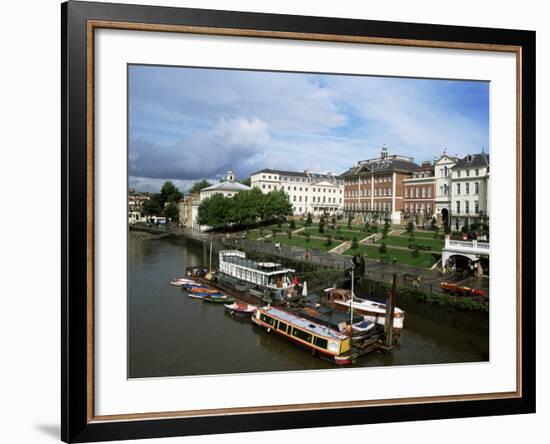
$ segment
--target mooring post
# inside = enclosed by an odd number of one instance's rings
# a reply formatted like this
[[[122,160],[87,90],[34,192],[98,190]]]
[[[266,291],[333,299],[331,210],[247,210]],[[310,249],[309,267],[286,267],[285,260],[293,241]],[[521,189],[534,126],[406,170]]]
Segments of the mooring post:
[[[396,290],[397,278],[397,274],[394,272],[392,282],[392,288],[387,298],[385,318],[385,345],[387,348],[391,348],[393,343],[393,325],[394,311]]]

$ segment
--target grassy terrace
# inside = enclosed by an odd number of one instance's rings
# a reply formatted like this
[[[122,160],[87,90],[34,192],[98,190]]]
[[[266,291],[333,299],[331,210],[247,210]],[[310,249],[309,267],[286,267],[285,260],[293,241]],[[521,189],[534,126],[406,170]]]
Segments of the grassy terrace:
[[[385,239],[382,239],[376,242],[376,244],[380,244],[384,241],[387,246],[395,246],[404,248],[408,248],[409,242],[409,237],[408,232],[400,236],[389,236]],[[435,252],[440,253],[444,245],[444,241],[440,240],[433,239],[433,234],[431,235],[432,237],[422,237],[415,234],[415,243],[423,245],[431,246],[431,251]]]
[[[346,228],[340,228],[340,230],[329,228],[325,228],[324,233],[319,233],[318,226],[306,228],[303,232],[309,232],[310,236],[321,237],[332,236],[333,240],[337,236],[341,237],[345,240],[352,240],[354,236],[359,240],[363,239],[363,238],[368,236],[370,234],[363,231],[350,229]],[[302,236],[301,232],[296,234]]]
[[[308,243],[304,236],[292,235],[290,240],[286,234],[279,234],[276,236],[270,238],[272,243],[276,243],[278,242],[283,245],[287,245],[292,246],[301,247],[305,249],[316,249],[324,251],[328,251],[338,246],[341,242],[333,240],[331,246],[325,246],[325,240],[317,239],[312,239],[311,237]]]
[[[349,249],[343,254],[348,255],[354,255],[358,253],[370,259],[392,261],[394,258],[398,264],[402,264],[425,268],[430,268],[439,259],[440,255],[431,253],[419,252],[418,258],[413,258],[411,254],[412,250],[406,250],[392,249],[391,247],[387,247],[387,254],[380,254],[378,250],[379,246],[375,244],[373,245],[360,245],[355,249]]]

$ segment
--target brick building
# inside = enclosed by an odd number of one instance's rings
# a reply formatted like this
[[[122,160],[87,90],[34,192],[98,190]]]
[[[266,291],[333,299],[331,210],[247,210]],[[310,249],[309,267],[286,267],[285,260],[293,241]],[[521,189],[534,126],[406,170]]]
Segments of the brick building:
[[[423,171],[421,167],[414,163],[414,158],[398,155],[389,155],[386,147],[383,147],[379,158],[371,159],[358,162],[356,166],[352,167],[340,176],[344,183],[344,214],[363,221],[370,220],[383,220],[388,217],[392,223],[400,224],[404,202],[404,181],[412,177],[414,173]]]
[[[432,162],[422,162],[421,171],[413,173],[412,177],[403,181],[404,188],[403,209],[402,213],[403,215],[402,223],[405,224],[411,221],[418,226],[428,226],[435,212],[436,180],[434,173],[434,167]]]

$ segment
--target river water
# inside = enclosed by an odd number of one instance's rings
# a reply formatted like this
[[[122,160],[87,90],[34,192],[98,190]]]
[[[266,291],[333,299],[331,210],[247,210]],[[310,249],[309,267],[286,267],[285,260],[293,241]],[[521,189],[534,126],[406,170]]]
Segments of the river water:
[[[185,267],[201,265],[203,258],[202,248],[184,240],[150,240],[131,234],[129,238],[128,261],[128,358],[130,378],[222,374],[250,372],[283,371],[334,368],[333,364],[324,361],[280,338],[226,313],[222,305],[204,303],[200,300],[189,298],[181,289],[168,285],[171,278],[184,276]],[[390,354],[376,352],[359,359],[355,366],[374,366],[476,362],[488,360],[488,336],[486,322],[474,320],[478,313],[471,314],[470,322],[438,321],[437,316],[426,316],[426,306],[421,311],[407,310],[404,329],[399,346]]]

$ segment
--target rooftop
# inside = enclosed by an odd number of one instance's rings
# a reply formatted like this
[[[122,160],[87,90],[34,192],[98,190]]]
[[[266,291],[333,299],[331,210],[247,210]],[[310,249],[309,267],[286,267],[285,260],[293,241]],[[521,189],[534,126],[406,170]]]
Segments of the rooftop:
[[[259,262],[239,256],[231,254],[221,254],[221,256],[225,262],[233,264],[251,269],[260,271],[266,274],[279,274],[291,272],[295,271],[292,269],[283,268],[281,264],[270,262]]]
[[[230,181],[224,181],[202,189],[201,192],[206,191],[232,191],[237,192],[250,190],[251,188],[245,185],[238,182]]]
[[[469,154],[463,158],[457,160],[457,162],[453,168],[454,169],[460,169],[480,167],[484,167],[489,166],[489,155],[484,153],[480,153],[478,154]]]
[[[271,308],[262,308],[261,310],[277,318],[302,329],[312,333],[333,339],[342,340],[346,339],[348,337],[332,329],[309,320],[300,317],[277,308],[269,307]]]
[[[275,174],[284,176],[301,177],[307,177],[325,179],[329,179],[337,178],[337,176],[330,173],[319,173],[311,172],[307,170],[303,171],[293,171],[270,169],[263,169],[251,174],[250,176],[264,173],[265,174]]]

